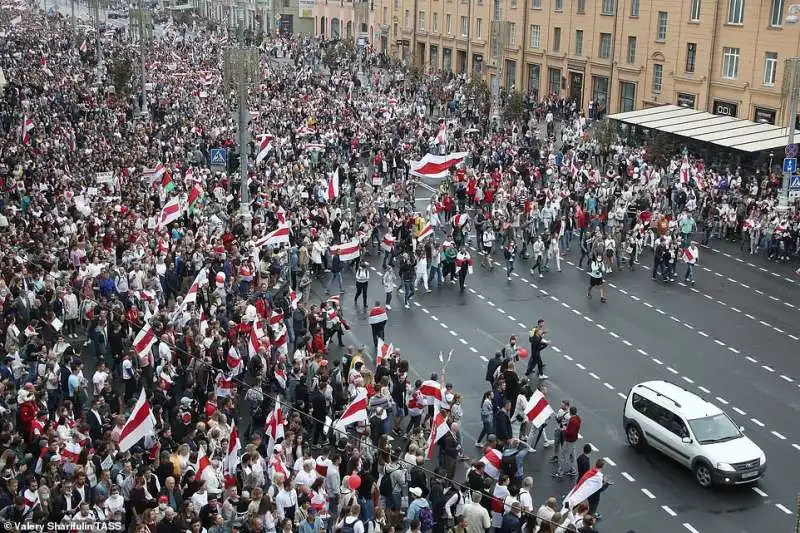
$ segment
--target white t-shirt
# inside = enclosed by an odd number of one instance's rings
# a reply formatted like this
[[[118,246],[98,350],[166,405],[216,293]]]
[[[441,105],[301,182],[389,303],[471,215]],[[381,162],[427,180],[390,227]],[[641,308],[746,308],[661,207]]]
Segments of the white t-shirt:
[[[97,370],[94,374],[92,380],[94,387],[95,392],[101,391],[105,384],[108,378],[108,373],[104,371]]]

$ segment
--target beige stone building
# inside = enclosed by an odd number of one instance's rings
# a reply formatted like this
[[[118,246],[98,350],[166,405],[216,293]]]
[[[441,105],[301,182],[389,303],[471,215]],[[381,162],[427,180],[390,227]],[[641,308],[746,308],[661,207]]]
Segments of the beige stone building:
[[[553,93],[578,101],[584,110],[593,99],[612,113],[669,103],[767,123],[785,123],[788,119],[788,104],[782,94],[784,59],[800,56],[800,24],[785,23],[791,0],[375,0],[375,17],[387,52],[422,67],[451,70],[484,77],[493,87],[513,87],[540,97]]]

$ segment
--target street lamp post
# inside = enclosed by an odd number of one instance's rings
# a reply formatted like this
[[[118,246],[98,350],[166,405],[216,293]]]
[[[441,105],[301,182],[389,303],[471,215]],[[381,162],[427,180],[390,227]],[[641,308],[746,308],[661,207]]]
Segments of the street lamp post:
[[[146,88],[146,48],[147,44],[152,37],[152,13],[148,10],[141,7],[144,3],[140,3],[140,8],[130,10],[131,24],[131,30],[136,29],[138,35],[140,56],[141,100],[140,111],[142,116],[148,115],[148,108]]]
[[[257,82],[260,65],[260,55],[257,48],[250,46],[245,46],[243,36],[243,25],[239,32],[239,44],[225,49],[224,54],[224,83],[229,92],[235,92],[238,103],[238,141],[240,156],[240,214],[246,235],[250,235],[252,231],[252,216],[250,210],[250,202],[248,182],[248,124],[249,120],[248,105],[248,90],[250,85]]]
[[[790,100],[790,115],[788,121],[788,132],[787,145],[790,146],[794,145],[795,124],[798,111],[798,90],[800,87],[800,58],[786,58],[784,76],[784,89],[788,92],[788,96]],[[789,204],[790,182],[793,174],[784,172],[782,188],[779,197],[778,207],[782,210],[789,210]],[[800,20],[800,4],[796,4],[789,7],[785,18],[785,22],[790,25],[795,24]]]

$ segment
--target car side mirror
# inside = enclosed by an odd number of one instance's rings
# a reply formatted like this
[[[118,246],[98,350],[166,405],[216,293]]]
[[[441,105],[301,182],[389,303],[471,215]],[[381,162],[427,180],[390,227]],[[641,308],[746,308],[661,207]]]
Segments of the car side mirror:
[[[692,443],[692,439],[689,437],[683,437],[682,440],[683,443],[686,444],[690,444]]]

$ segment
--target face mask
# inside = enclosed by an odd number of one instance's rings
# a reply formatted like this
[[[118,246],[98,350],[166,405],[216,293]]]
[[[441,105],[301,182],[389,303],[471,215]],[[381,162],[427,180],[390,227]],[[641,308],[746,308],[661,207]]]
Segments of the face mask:
[[[167,504],[165,503],[160,503],[159,505],[159,509],[163,511],[167,508]]]

